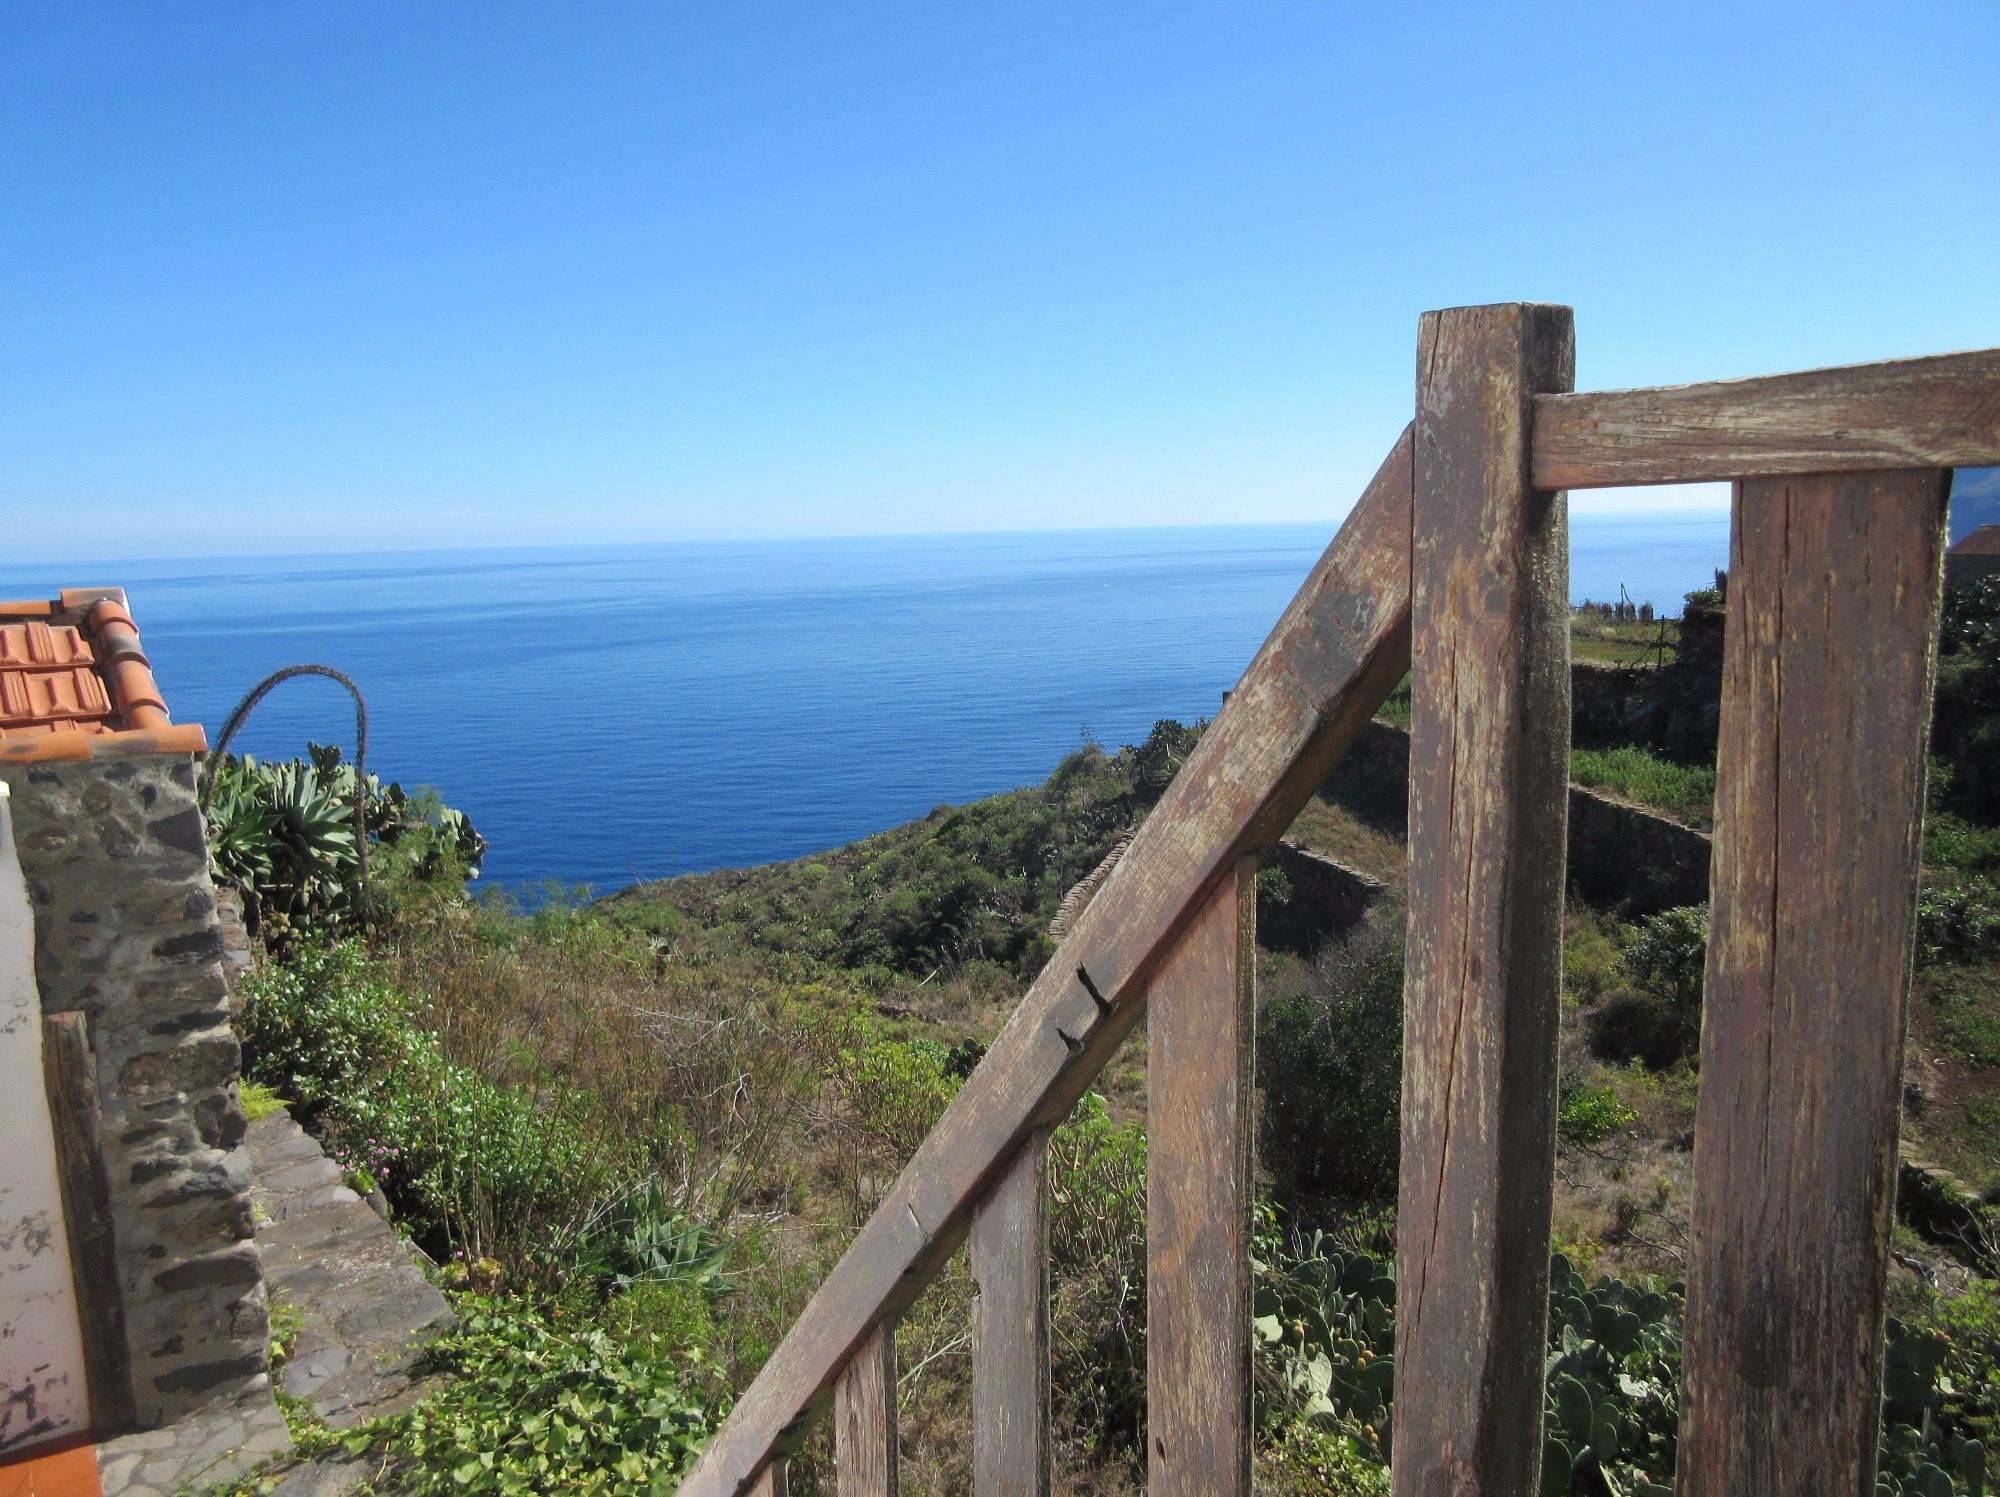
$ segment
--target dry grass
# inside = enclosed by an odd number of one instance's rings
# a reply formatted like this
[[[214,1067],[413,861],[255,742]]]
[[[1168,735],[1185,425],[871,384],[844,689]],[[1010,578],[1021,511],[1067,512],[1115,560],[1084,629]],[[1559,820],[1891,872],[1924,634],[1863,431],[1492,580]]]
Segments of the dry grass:
[[[1294,820],[1286,835],[1292,841],[1382,881],[1399,900],[1406,889],[1408,853],[1403,841],[1375,827],[1347,808],[1316,795]]]

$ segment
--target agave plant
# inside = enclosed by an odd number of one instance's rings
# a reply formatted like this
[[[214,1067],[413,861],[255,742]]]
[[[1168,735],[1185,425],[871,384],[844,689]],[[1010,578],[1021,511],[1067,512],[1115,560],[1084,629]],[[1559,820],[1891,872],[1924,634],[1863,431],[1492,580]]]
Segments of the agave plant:
[[[308,758],[264,763],[251,756],[221,758],[207,792],[210,850],[217,875],[245,889],[253,918],[275,915],[286,928],[355,924],[368,918],[363,851],[374,866],[377,847],[397,850],[384,871],[394,878],[427,880],[474,875],[487,845],[468,819],[425,790],[410,795],[398,784],[383,785],[375,775],[360,777],[336,747],[312,743]],[[357,844],[354,816],[358,793],[369,849]]]

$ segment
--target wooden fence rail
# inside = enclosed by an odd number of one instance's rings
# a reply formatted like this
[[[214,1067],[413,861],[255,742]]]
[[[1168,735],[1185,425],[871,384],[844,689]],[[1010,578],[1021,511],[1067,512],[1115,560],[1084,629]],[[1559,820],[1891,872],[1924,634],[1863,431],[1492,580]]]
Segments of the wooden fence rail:
[[[1042,1497],[1050,1490],[1047,1138],[1149,1007],[1147,1464],[1154,1497],[1249,1492],[1251,1430],[1249,1284],[1255,868],[1415,658],[1393,1481],[1396,1497],[1534,1497],[1539,1491],[1568,755],[1567,488],[1734,478],[1732,561],[1678,1490],[1701,1497],[1873,1493],[1881,1331],[1948,467],[2000,462],[2000,350],[1659,390],[1569,394],[1574,345],[1568,308],[1512,304],[1425,314],[1415,416],[1126,855],[680,1487],[686,1497],[779,1496],[807,1423],[833,1402],[840,1497],[897,1491],[894,1323],[970,1233],[975,1286],[973,1462],[976,1497]]]

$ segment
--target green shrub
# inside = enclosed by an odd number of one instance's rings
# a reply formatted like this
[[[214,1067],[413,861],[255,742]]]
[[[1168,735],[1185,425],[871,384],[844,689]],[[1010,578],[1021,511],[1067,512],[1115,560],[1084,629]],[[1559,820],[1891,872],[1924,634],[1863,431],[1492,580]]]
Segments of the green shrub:
[[[1100,1094],[1087,1093],[1051,1137],[1049,1250],[1051,1269],[1051,1333],[1055,1417],[1065,1444],[1105,1455],[1137,1450],[1145,1413],[1146,1209],[1146,1134],[1137,1124],[1113,1124]]]
[[[1589,1014],[1589,1042],[1593,1055],[1619,1065],[1635,1061],[1651,1071],[1665,1071],[1689,1055],[1692,1039],[1684,1018],[1665,1002],[1649,994],[1624,990],[1607,998]]]
[[[1976,825],[1950,812],[1933,812],[1926,817],[1923,841],[1923,862],[1928,867],[1971,873],[2000,869],[2000,827]]]
[[[1682,1304],[1680,1287],[1585,1277],[1560,1253],[1551,1259],[1544,1417],[1544,1497],[1669,1497],[1678,1438]],[[1333,1468],[1351,1486],[1323,1488],[1366,1493],[1391,1444],[1396,1283],[1387,1261],[1336,1247],[1320,1235],[1290,1243],[1267,1231],[1256,1245],[1255,1330],[1261,1417],[1279,1449],[1302,1442],[1284,1432],[1302,1425],[1322,1433],[1335,1463],[1362,1462],[1360,1473]],[[1878,1492],[1900,1497],[1982,1492],[1987,1444],[2000,1403],[2000,1297],[1984,1284],[1974,1292],[1939,1304],[1930,1325],[1891,1320],[1886,1327]]]
[[[1400,1143],[1402,1044],[1403,922],[1394,912],[1382,912],[1323,953],[1304,993],[1269,1001],[1260,1018],[1256,1058],[1263,1094],[1261,1156],[1273,1171],[1281,1196],[1332,1195],[1359,1204],[1394,1200]]]
[[[1971,878],[1959,883],[1925,888],[1920,892],[1917,905],[1917,960],[1924,965],[1976,962],[2000,954],[2000,888],[1990,878]]]
[[[369,1421],[342,1435],[323,1436],[315,1443],[381,1462],[372,1479],[376,1488],[426,1497],[457,1497],[461,1494],[648,1494],[668,1490],[697,1455],[720,1417],[721,1393],[699,1347],[674,1346],[654,1335],[619,1337],[592,1325],[564,1329],[521,1301],[460,1300],[460,1323],[427,1352],[427,1365],[452,1375],[435,1394],[404,1413]]]
[[[1611,916],[1581,904],[1572,904],[1567,913],[1563,959],[1563,984],[1566,997],[1582,1005],[1594,1004],[1623,979],[1620,959],[1628,932]]]
[[[1931,741],[1935,762],[1951,771],[1937,798],[1939,806],[1983,825],[2000,821],[2000,578],[1989,577],[1971,586],[1947,590],[1944,600]]]
[[[492,1081],[445,1057],[437,1035],[424,1027],[422,1002],[376,975],[360,946],[303,947],[290,963],[268,965],[247,983],[239,1024],[248,1076],[291,1097],[301,1120],[321,1136],[331,1154],[368,1173],[432,1255],[500,1256],[513,1270],[528,1267],[538,1238],[578,1221],[611,1184],[614,1162],[592,1143],[581,1122],[582,1097],[558,1080],[536,1094]]]
[[[1712,767],[1678,764],[1658,757],[1641,748],[1625,745],[1607,749],[1578,748],[1571,755],[1571,777],[1576,783],[1610,791],[1625,798],[1702,824],[1712,819],[1715,791],[1715,771]]]
[[[1598,1144],[1636,1119],[1637,1114],[1623,1103],[1610,1088],[1586,1083],[1572,1083],[1562,1089],[1558,1117],[1559,1134],[1573,1144],[1589,1146]]]
[[[1645,918],[1621,958],[1621,967],[1631,984],[1665,1001],[1693,1032],[1698,1031],[1709,927],[1709,909],[1706,904],[1676,907]]]

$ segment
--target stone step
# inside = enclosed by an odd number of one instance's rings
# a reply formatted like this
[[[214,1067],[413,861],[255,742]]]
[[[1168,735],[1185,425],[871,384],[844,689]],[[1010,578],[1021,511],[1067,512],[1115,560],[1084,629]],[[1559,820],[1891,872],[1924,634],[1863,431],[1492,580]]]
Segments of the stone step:
[[[407,1406],[429,1389],[411,1370],[424,1343],[453,1320],[448,1303],[418,1268],[411,1251],[379,1214],[341,1182],[340,1171],[287,1113],[280,1111],[252,1123],[246,1142],[254,1167],[252,1194],[258,1210],[257,1242],[271,1294],[301,1316],[292,1355],[277,1377],[285,1391],[307,1401],[330,1423],[341,1427]],[[296,1490],[322,1490],[317,1483],[339,1479],[331,1472]]]

